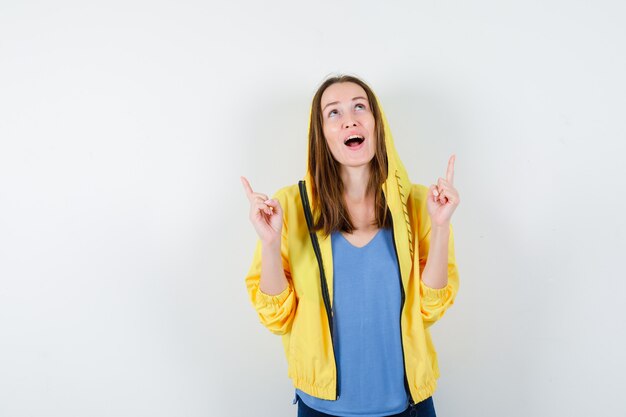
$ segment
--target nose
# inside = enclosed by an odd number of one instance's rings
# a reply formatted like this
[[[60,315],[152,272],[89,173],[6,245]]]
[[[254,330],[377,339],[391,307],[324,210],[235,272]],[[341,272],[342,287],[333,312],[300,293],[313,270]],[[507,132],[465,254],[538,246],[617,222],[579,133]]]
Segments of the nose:
[[[357,126],[356,120],[350,115],[348,115],[343,122],[343,126],[346,130],[347,129]]]

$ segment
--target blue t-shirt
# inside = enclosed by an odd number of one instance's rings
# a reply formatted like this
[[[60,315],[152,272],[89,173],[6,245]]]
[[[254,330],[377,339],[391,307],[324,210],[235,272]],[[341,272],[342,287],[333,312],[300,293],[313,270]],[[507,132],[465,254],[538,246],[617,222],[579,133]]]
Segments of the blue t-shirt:
[[[324,413],[335,415],[380,417],[399,413],[405,410],[409,404],[404,382],[404,369],[401,342],[400,317],[401,299],[400,278],[391,229],[382,228],[368,244],[360,248],[354,246],[346,240],[339,231],[331,234],[334,275],[333,283],[334,345],[338,373],[339,397],[336,401],[320,399],[296,389],[296,393],[307,406]]]

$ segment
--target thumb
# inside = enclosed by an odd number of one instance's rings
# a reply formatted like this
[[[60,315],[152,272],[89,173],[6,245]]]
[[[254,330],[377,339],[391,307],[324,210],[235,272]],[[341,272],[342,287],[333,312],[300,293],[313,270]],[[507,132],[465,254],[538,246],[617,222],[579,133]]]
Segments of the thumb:
[[[282,209],[277,199],[273,198],[265,201],[264,203],[274,208],[274,211],[278,213],[282,213]]]

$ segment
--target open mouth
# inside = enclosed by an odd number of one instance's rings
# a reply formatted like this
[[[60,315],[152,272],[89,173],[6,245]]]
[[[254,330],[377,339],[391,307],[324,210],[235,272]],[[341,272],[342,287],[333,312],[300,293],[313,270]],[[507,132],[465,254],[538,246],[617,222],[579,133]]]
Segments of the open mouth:
[[[347,138],[344,142],[345,145],[349,147],[355,147],[363,143],[364,139],[362,136],[356,135],[352,135]]]

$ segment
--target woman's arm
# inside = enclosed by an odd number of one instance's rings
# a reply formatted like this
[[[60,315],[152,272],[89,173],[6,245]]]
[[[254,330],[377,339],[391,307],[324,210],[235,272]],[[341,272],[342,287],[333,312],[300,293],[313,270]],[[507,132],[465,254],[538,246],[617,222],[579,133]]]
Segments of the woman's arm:
[[[445,312],[453,303],[459,287],[459,275],[454,254],[454,238],[450,221],[453,213],[460,201],[458,193],[453,185],[454,171],[454,155],[448,162],[448,168],[445,179],[441,178],[425,192],[420,199],[419,205],[420,221],[418,222],[419,238],[418,248],[419,252],[421,305],[422,317],[425,327],[431,326],[442,317]]]
[[[426,286],[435,289],[440,289],[446,287],[448,280],[448,253],[450,226],[449,223],[441,225],[432,225],[430,233],[430,246],[426,263],[422,275],[422,280]]]
[[[264,294],[271,295],[277,295],[281,293],[287,288],[288,284],[286,276],[283,267],[283,262],[281,254],[280,240],[277,244],[261,244],[261,274],[259,288]]]
[[[259,235],[252,263],[245,280],[251,302],[258,314],[261,323],[273,333],[283,335],[289,331],[295,312],[297,302],[290,273],[287,251],[286,227],[284,223],[280,191],[270,200],[266,195],[253,192],[247,180],[241,178],[251,203],[251,219]]]

